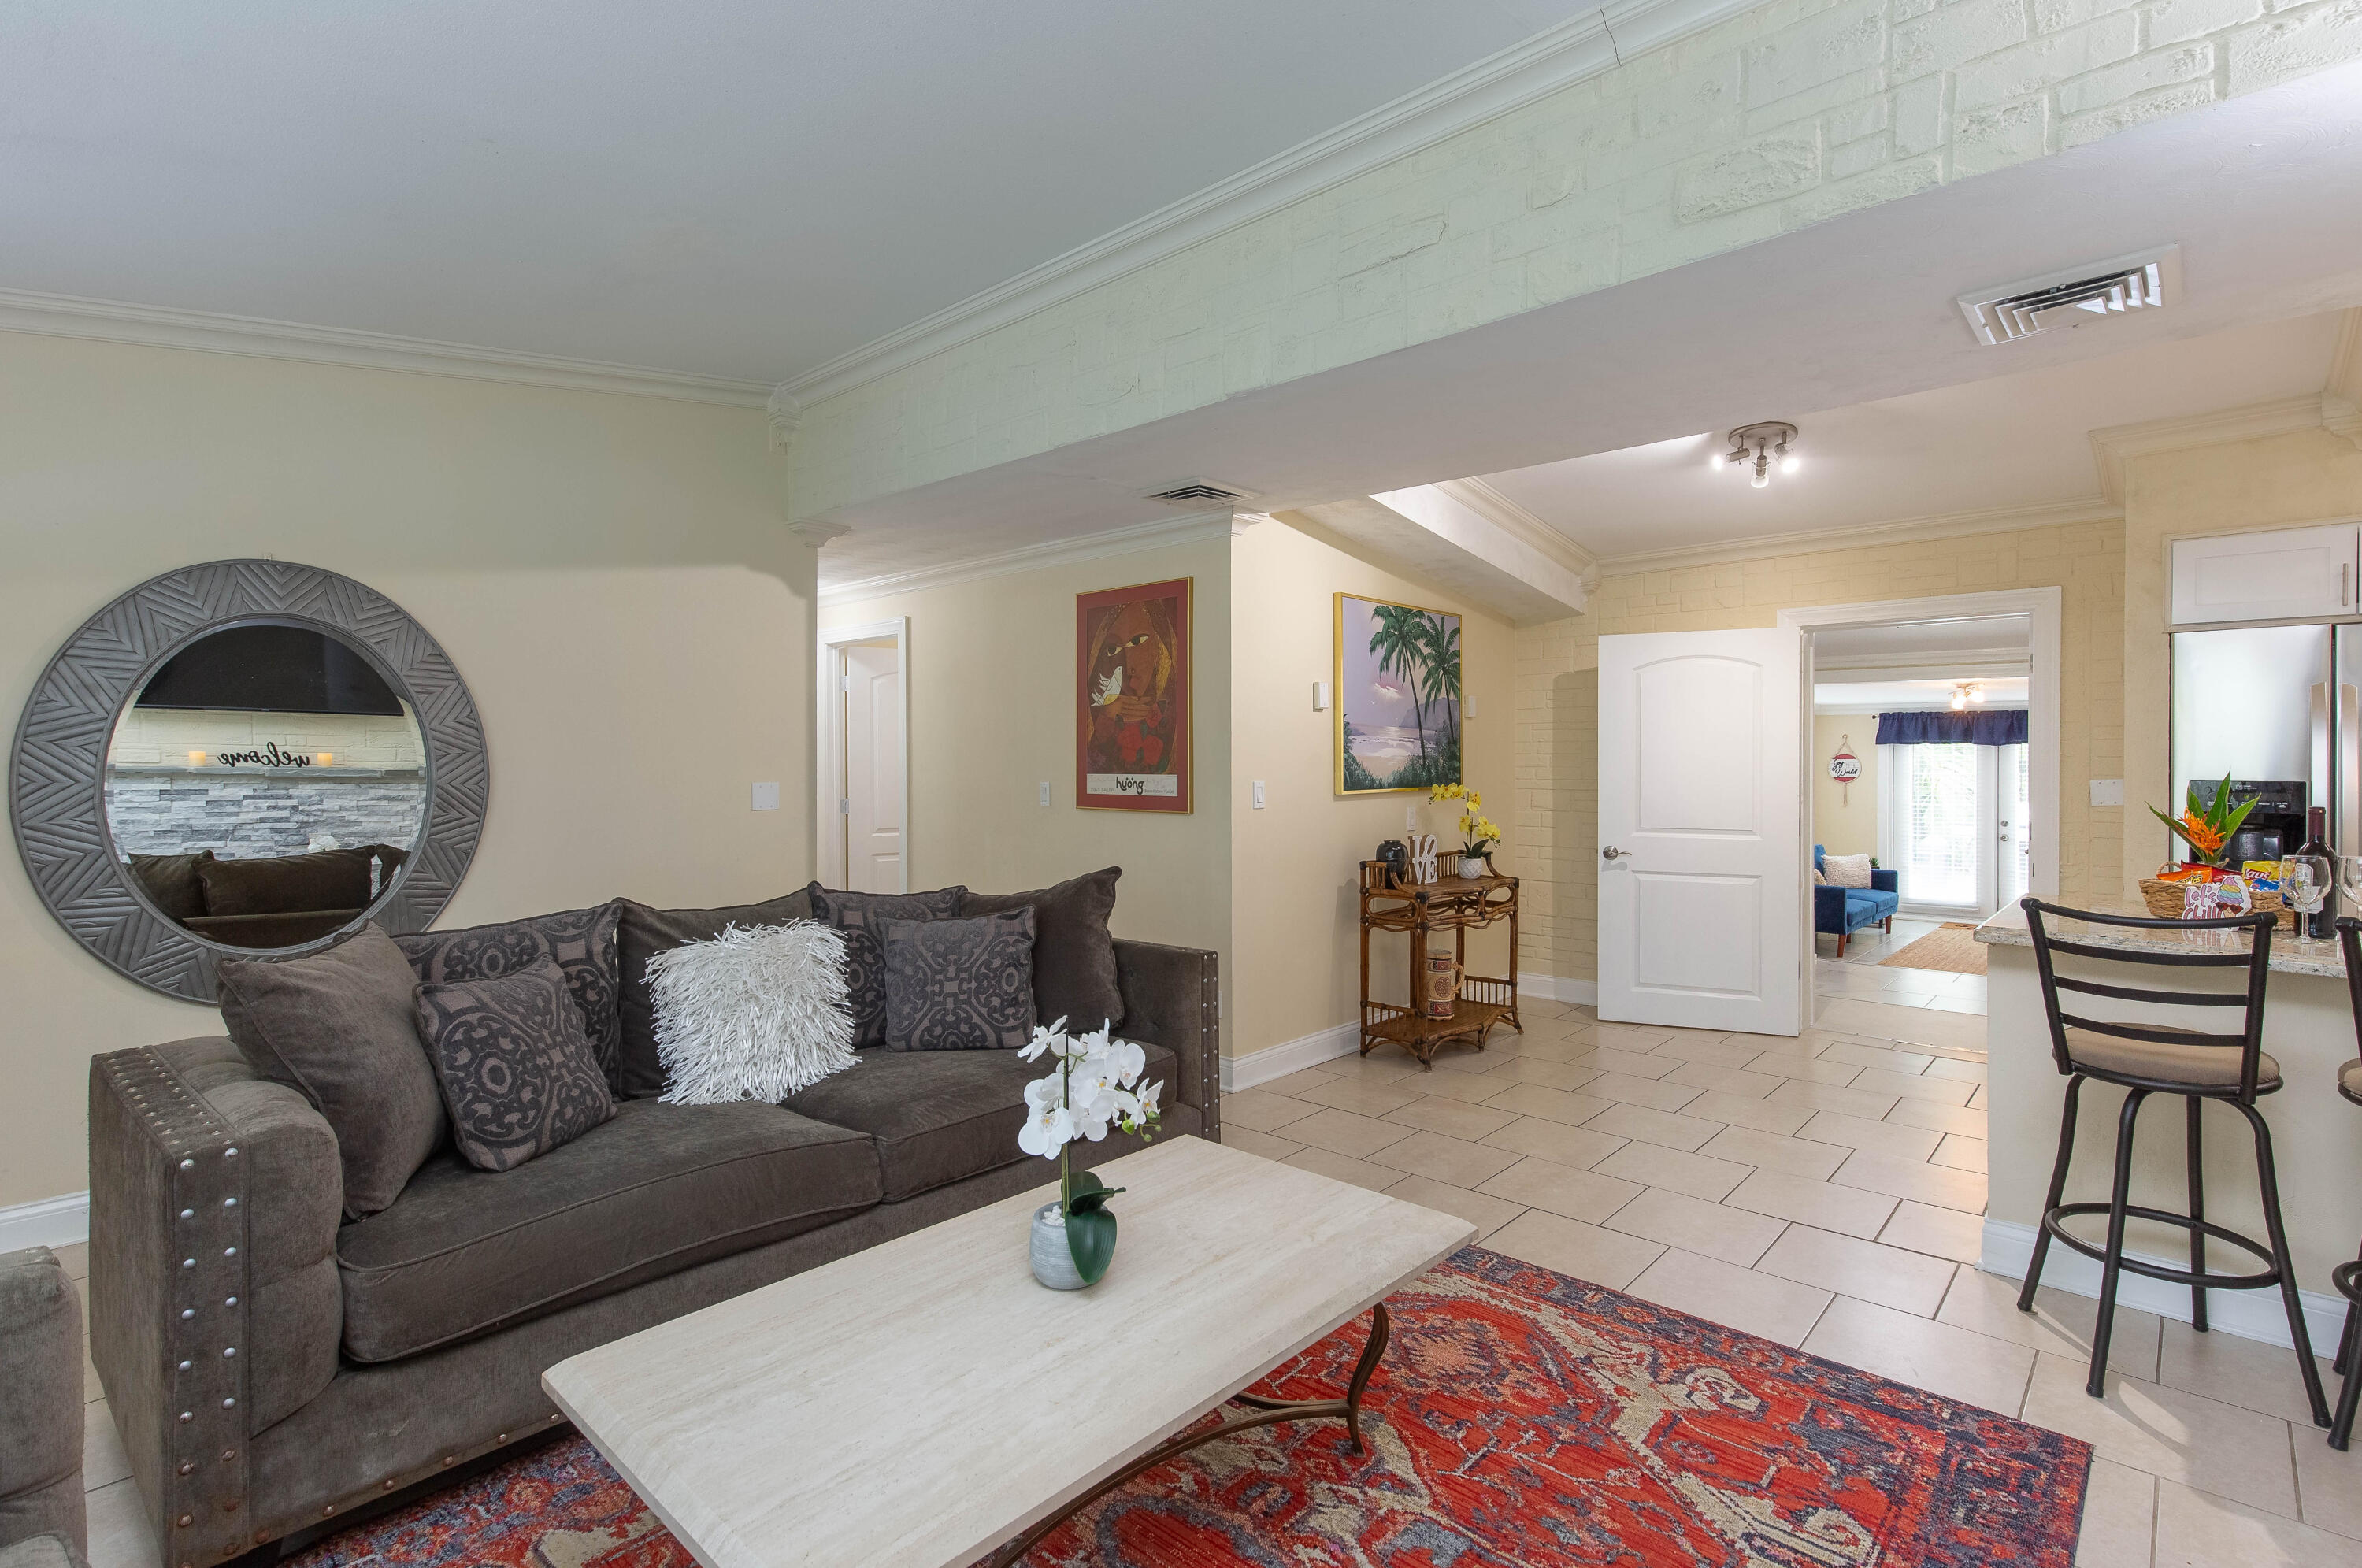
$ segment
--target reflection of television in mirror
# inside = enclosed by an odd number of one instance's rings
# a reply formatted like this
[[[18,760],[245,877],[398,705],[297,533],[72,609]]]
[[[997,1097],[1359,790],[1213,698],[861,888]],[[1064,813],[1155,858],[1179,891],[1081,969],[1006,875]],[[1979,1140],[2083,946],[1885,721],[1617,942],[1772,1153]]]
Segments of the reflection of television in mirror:
[[[399,716],[405,711],[394,693],[360,654],[331,636],[303,627],[258,624],[230,628],[202,637],[169,659],[141,691],[134,705],[144,708],[224,710]]]

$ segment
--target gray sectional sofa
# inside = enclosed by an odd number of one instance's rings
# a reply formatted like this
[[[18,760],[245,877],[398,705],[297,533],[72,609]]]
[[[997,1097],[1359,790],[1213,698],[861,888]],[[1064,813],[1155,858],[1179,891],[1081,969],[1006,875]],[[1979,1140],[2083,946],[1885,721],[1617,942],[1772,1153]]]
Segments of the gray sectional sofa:
[[[74,1287],[60,1260],[45,1246],[0,1254],[0,1568],[81,1568],[87,1542],[83,1487],[83,1387],[82,1321]]]
[[[538,1377],[567,1356],[1043,1183],[1052,1169],[1017,1149],[1024,1083],[1039,1072],[1009,1051],[864,1052],[862,1066],[779,1104],[683,1107],[628,1098],[607,1123],[510,1172],[480,1171],[447,1149],[419,1170],[392,1206],[359,1222],[345,1221],[336,1134],[301,1093],[258,1076],[230,1040],[208,1036],[96,1057],[90,1083],[93,1353],[170,1567],[218,1563],[272,1545],[560,1423]],[[1217,957],[1209,952],[1113,941],[1123,1036],[1148,1046],[1150,1077],[1167,1082],[1163,1134],[1219,1138]],[[1094,1163],[1137,1146],[1113,1135],[1080,1150]]]

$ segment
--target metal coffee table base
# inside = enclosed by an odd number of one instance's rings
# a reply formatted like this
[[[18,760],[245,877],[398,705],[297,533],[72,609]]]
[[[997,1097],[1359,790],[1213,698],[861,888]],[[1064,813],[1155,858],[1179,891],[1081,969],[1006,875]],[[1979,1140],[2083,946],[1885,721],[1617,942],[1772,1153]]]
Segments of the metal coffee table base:
[[[1363,1395],[1388,1343],[1391,1320],[1383,1301],[1373,1309],[1370,1333],[1342,1399],[1284,1402],[1244,1394],[1233,1397],[1254,1413],[1234,1417],[1209,1430],[1174,1438],[1117,1471],[1057,1514],[1037,1525],[993,1553],[987,1561],[988,1568],[1010,1568],[1058,1525],[1131,1478],[1182,1453],[1251,1429],[1285,1421],[1336,1417],[1345,1421],[1353,1452],[1364,1451],[1359,1423]]]

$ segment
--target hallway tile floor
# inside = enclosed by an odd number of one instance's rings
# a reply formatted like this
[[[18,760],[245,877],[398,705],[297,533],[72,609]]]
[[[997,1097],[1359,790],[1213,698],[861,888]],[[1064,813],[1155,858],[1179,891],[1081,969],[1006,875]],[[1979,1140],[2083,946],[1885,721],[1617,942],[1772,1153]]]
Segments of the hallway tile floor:
[[[1481,1244],[1875,1373],[2085,1439],[2097,1452],[2077,1562],[2097,1568],[2362,1564],[2362,1453],[2334,1454],[2304,1416],[2297,1370],[2287,1350],[2120,1310],[2104,1401],[2082,1393],[2094,1302],[2045,1289],[2032,1316],[2015,1311],[2016,1283],[1977,1271],[1985,1197],[1982,977],[1880,968],[1863,943],[1842,963],[1821,959],[1817,1027],[1796,1039],[1601,1024],[1589,1008],[1529,1003],[1527,1032],[1440,1058],[1431,1073],[1396,1051],[1339,1059],[1224,1098],[1224,1143],[1462,1215],[1479,1227]],[[1834,977],[1974,981],[1972,1008],[1927,1006],[1932,991],[1834,988]]]

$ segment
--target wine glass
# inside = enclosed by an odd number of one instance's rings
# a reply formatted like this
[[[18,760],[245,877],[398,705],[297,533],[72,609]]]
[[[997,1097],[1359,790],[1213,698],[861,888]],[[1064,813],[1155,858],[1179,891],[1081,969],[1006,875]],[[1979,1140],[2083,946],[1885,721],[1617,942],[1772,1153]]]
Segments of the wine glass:
[[[2321,911],[2330,893],[2334,872],[2329,857],[2318,856],[2294,856],[2284,861],[2283,896],[2302,918],[2299,922],[2298,935],[2311,935],[2311,919]]]
[[[2358,910],[2362,910],[2362,856],[2340,856],[2337,862],[2339,888],[2349,903]]]

